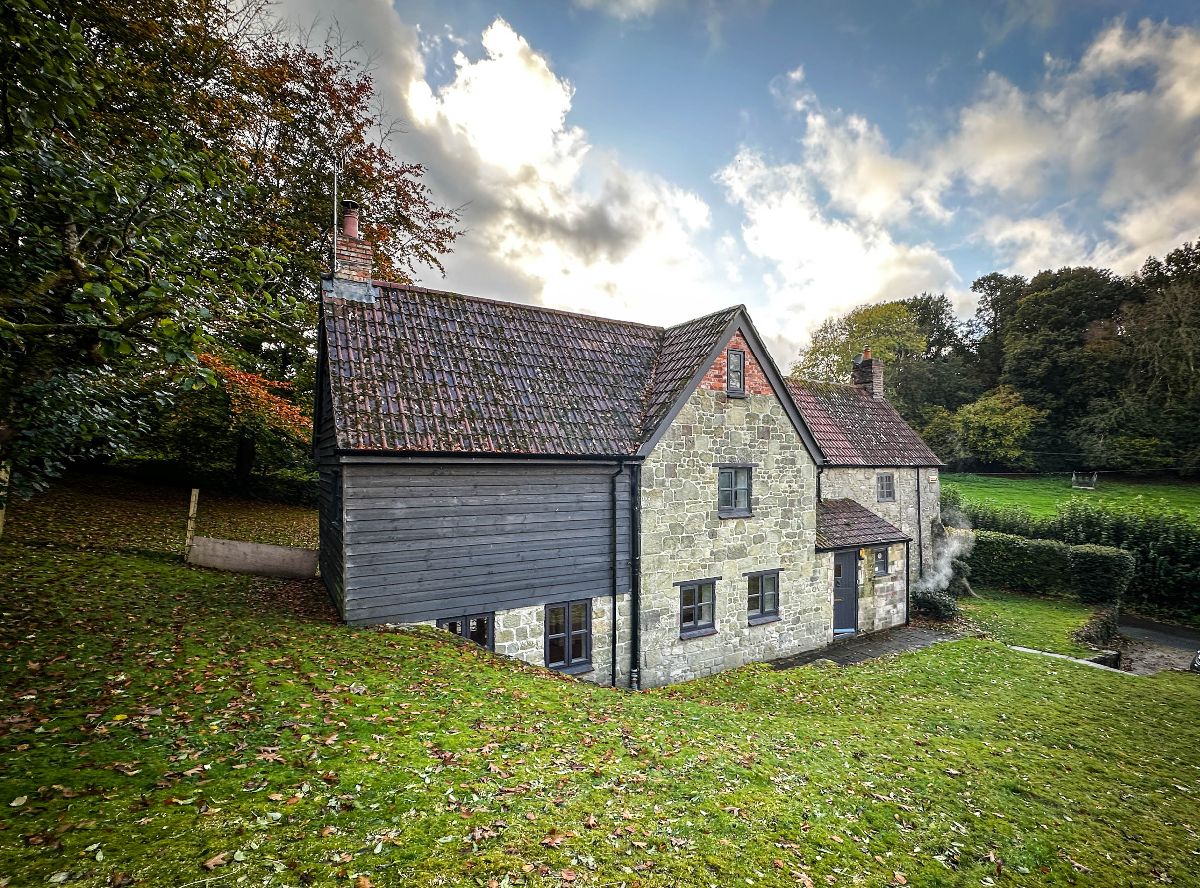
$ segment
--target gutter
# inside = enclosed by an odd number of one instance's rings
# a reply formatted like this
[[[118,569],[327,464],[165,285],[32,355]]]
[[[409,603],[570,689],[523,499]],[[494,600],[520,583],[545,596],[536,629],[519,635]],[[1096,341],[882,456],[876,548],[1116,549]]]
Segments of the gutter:
[[[641,463],[634,463],[631,467],[630,482],[631,554],[630,587],[631,604],[630,631],[631,636],[629,685],[631,689],[640,690],[640,590],[641,568],[641,500],[640,495]]]

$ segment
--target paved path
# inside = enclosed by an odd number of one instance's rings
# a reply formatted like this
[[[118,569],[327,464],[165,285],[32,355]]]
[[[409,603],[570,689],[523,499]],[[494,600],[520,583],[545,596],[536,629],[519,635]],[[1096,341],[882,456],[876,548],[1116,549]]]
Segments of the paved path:
[[[832,646],[790,657],[772,661],[771,665],[778,669],[787,669],[809,664],[817,660],[829,660],[839,665],[849,665],[884,656],[923,649],[937,643],[954,639],[960,636],[953,633],[912,626],[908,626],[837,641]]]

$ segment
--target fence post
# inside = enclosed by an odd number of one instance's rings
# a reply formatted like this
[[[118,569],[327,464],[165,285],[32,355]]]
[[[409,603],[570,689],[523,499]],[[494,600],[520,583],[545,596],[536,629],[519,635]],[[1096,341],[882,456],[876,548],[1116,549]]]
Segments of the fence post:
[[[197,511],[199,489],[194,487],[191,491],[190,502],[185,541],[185,553],[184,551],[185,562],[188,561],[193,541]]]

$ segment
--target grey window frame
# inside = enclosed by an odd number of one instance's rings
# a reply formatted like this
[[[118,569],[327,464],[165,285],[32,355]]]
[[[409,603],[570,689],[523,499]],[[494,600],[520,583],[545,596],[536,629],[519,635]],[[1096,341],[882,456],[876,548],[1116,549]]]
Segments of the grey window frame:
[[[486,649],[494,651],[495,639],[495,612],[479,612],[436,619],[436,627],[448,631],[448,624],[454,622],[462,622],[462,631],[454,634],[467,640],[471,640],[467,632],[470,619],[486,619],[488,627],[488,644],[481,646]]]
[[[772,569],[746,573],[747,583],[747,600],[748,624],[753,625],[775,621],[779,619],[779,608],[781,593],[780,579],[781,569]],[[774,585],[774,608],[765,608],[765,598],[762,588],[762,581],[767,578],[773,579]],[[751,607],[752,586],[757,581],[759,585],[758,596],[759,603],[757,609]]]
[[[544,662],[547,668],[567,674],[578,674],[592,671],[593,636],[592,627],[593,620],[592,601],[588,598],[546,604],[544,610]],[[565,608],[565,633],[550,633],[550,611],[557,608]],[[586,609],[585,630],[571,630],[571,615],[574,605],[583,605]],[[564,661],[560,663],[552,663],[550,657],[550,648],[551,638],[564,638]],[[573,637],[580,634],[585,638],[585,655],[577,660],[571,656],[571,650]]]
[[[716,634],[715,618],[716,614],[716,587],[719,577],[680,581],[674,584],[679,590],[679,626],[681,639],[695,638]],[[702,613],[704,604],[699,597],[700,590],[707,587],[711,589],[711,599],[709,603],[709,620],[703,623],[697,619],[698,613]],[[684,605],[684,594],[690,590],[693,596],[691,605]],[[685,607],[692,611],[692,620],[685,623]]]
[[[890,547],[886,546],[876,546],[873,551],[874,576],[884,576],[889,574],[891,565],[890,554]],[[880,570],[880,558],[882,552],[883,570]]]
[[[745,380],[746,354],[743,349],[729,348],[726,352],[726,393],[731,396],[744,397],[746,393]],[[733,385],[730,369],[730,362],[733,355],[738,355],[740,364],[738,374],[739,381],[737,386]]]
[[[718,466],[718,517],[725,518],[752,517],[752,511],[753,483],[753,466],[742,464],[732,464]],[[737,493],[741,488],[738,484],[738,472],[745,472],[745,506],[737,506]],[[723,505],[723,493],[727,489],[730,494],[730,506]],[[729,487],[723,487],[723,478],[728,473],[731,480]]]
[[[878,472],[876,478],[877,502],[896,502],[895,473],[891,472]],[[885,497],[883,487],[884,479],[887,479],[887,484],[889,488],[889,493]]]

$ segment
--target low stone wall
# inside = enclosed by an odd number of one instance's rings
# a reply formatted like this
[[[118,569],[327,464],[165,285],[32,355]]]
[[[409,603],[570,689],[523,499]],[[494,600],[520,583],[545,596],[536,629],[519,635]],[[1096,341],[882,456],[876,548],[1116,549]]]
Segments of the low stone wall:
[[[317,575],[318,550],[256,543],[234,540],[195,536],[187,554],[187,562],[200,566],[241,573],[288,578],[311,578]]]

